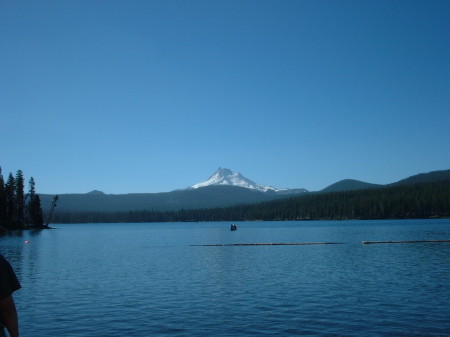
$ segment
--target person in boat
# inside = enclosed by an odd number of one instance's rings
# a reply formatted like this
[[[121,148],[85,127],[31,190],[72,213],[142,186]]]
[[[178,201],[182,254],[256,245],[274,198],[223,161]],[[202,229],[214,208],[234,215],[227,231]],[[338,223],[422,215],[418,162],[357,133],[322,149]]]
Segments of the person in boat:
[[[0,336],[5,336],[4,327],[8,330],[10,337],[19,337],[19,328],[17,310],[12,296],[13,292],[21,288],[20,284],[13,269],[7,260],[0,254]]]
[[[237,230],[237,226],[234,224],[232,224],[230,228],[230,230]]]

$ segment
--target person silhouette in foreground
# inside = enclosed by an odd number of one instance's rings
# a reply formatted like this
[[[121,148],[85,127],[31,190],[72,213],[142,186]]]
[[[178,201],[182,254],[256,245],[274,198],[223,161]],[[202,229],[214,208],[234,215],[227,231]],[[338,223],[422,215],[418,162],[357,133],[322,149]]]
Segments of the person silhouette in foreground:
[[[13,298],[13,292],[21,288],[21,286],[15,274],[13,269],[7,260],[0,254],[0,336],[5,336],[4,331],[5,326],[11,337],[19,337],[19,329],[17,312]]]

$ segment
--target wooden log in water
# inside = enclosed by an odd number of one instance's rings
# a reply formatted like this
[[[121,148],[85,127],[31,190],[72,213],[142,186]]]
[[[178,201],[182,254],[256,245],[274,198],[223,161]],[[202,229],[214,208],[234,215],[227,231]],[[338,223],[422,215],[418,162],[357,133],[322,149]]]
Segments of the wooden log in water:
[[[224,244],[210,244],[190,245],[191,246],[204,246],[202,247],[211,246],[277,246],[298,245],[321,245],[338,244],[342,244],[338,242],[295,242],[293,243],[244,243]]]
[[[414,240],[410,241],[406,240],[401,240],[403,241],[362,241],[362,244],[380,244],[399,243],[427,243],[446,242],[450,242],[450,240]]]

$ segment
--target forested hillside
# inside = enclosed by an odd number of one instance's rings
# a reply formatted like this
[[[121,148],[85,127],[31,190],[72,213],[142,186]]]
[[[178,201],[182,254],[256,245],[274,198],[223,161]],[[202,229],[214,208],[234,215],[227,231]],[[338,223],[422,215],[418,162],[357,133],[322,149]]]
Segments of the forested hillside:
[[[450,218],[450,180],[432,183],[425,183],[413,185],[402,185],[361,190],[326,193],[311,193],[275,201],[221,208],[172,211],[87,212],[58,212],[53,220],[58,223],[99,222],[158,222],[181,221],[218,221],[277,220],[339,219],[393,219],[416,218]]]
[[[170,192],[154,193],[107,194],[97,191],[84,194],[63,194],[59,195],[58,208],[58,212],[79,212],[83,211],[104,212],[116,212],[149,210],[168,211],[175,211],[183,209],[226,207],[238,204],[249,204],[283,198],[287,195],[273,192],[262,192],[234,186],[209,186],[204,188],[179,190]],[[45,211],[50,207],[53,195],[42,194],[41,197],[43,207]],[[292,194],[305,193],[301,190],[294,190]]]
[[[345,179],[331,185],[320,191],[321,192],[326,192],[324,193],[333,192],[347,191],[354,190],[368,189],[381,187],[384,185],[366,183],[357,180],[349,179]]]
[[[433,171],[431,172],[418,174],[401,180],[397,182],[391,184],[388,186],[405,185],[411,185],[421,183],[428,183],[442,181],[450,181],[450,170],[440,170],[438,171]]]

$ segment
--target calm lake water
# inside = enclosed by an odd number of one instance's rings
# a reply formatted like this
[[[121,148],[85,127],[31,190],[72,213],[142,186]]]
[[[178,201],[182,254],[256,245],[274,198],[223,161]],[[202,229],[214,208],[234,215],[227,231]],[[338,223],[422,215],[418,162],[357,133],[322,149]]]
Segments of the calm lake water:
[[[450,220],[407,220],[401,221],[386,221],[238,222],[238,231],[229,231],[230,223],[84,224],[54,225],[55,230],[27,231],[0,235],[0,251],[11,263],[24,287],[14,295],[20,316],[21,336],[70,336],[77,337],[100,336],[388,336],[450,336],[450,243],[411,243],[362,245],[362,240],[425,240],[450,239]],[[335,245],[269,246],[191,246],[209,244],[264,243],[270,242],[340,242]]]

